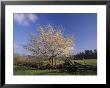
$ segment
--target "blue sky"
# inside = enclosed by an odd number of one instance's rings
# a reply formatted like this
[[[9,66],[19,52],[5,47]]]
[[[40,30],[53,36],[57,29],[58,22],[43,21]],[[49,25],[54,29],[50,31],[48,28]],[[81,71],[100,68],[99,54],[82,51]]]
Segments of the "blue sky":
[[[91,49],[92,50],[97,49],[97,14],[95,13],[35,13],[37,14],[33,13],[35,14],[14,14],[14,45],[14,53],[25,54],[29,53],[21,47],[23,46],[21,45],[27,44],[29,39],[29,34],[31,33],[35,33],[37,29],[40,25],[47,25],[49,24],[57,26],[62,26],[64,28],[63,33],[64,31],[64,35],[71,35],[75,37],[75,53],[78,53],[87,49]]]

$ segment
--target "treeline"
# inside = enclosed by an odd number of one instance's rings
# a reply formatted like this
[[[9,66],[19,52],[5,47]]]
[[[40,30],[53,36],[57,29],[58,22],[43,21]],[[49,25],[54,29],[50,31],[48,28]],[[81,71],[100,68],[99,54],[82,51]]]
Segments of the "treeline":
[[[86,50],[83,52],[81,52],[75,55],[74,56],[75,59],[97,59],[97,50],[95,49],[93,50]]]

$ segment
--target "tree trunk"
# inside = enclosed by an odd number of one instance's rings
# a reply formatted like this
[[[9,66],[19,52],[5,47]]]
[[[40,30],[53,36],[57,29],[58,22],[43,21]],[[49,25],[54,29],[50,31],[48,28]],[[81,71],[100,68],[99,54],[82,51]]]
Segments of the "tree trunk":
[[[51,58],[52,60],[52,67],[54,65],[53,61],[53,57]]]
[[[50,57],[49,59],[49,65],[51,62]]]
[[[39,67],[40,65],[40,59],[39,61]]]
[[[40,63],[41,63],[39,59],[39,66],[40,68]]]
[[[55,67],[56,65],[56,59],[54,60],[55,62]]]
[[[51,64],[51,58],[49,58],[49,64]]]

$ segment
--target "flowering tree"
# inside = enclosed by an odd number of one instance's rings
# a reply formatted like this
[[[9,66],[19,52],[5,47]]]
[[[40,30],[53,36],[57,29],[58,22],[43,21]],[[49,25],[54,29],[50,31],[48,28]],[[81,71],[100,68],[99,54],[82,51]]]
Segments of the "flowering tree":
[[[48,26],[40,26],[38,29],[38,33],[37,35],[33,34],[31,34],[30,39],[28,44],[24,46],[26,50],[30,51],[33,55],[33,56],[38,57],[41,59],[42,58],[48,58],[52,65],[54,65],[54,58],[57,57],[61,56],[65,56],[67,57],[73,53],[74,42],[74,38],[72,37],[67,37],[63,36],[62,28],[60,27],[54,27],[50,25],[46,25]]]

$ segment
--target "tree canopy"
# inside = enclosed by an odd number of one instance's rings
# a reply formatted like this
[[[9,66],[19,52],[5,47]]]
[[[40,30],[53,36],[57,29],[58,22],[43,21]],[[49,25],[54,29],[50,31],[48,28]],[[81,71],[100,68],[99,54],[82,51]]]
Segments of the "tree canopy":
[[[74,44],[75,44],[74,37],[70,36],[64,36],[63,31],[62,32],[63,28],[61,27],[55,27],[51,25],[46,25],[48,26],[41,26],[39,27],[37,32],[39,33],[37,34],[32,34],[32,32],[30,36],[29,43],[26,45],[24,45],[24,48],[32,53],[33,56],[38,57],[47,58],[52,59],[52,65],[53,63],[53,58],[56,57],[63,56],[67,57],[75,52],[73,52]]]

